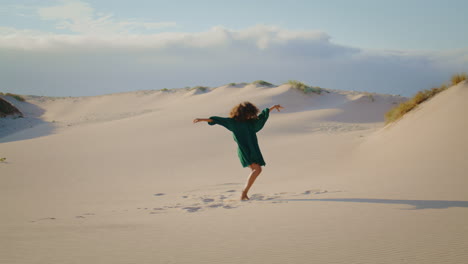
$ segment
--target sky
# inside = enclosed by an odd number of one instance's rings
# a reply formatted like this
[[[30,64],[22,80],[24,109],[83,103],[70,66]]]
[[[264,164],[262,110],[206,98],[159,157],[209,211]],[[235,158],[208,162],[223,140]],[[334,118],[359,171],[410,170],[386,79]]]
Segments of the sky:
[[[453,74],[468,71],[468,19],[466,15],[468,1],[456,0],[405,0],[369,0],[287,1],[267,0],[245,1],[200,0],[196,1],[122,0],[0,0],[0,92],[53,96],[87,96],[148,89],[177,88],[200,85],[215,87],[234,82],[250,82],[261,79],[278,85],[291,80],[298,80],[310,85],[333,89],[366,91],[410,96],[419,90],[432,88],[448,81]]]

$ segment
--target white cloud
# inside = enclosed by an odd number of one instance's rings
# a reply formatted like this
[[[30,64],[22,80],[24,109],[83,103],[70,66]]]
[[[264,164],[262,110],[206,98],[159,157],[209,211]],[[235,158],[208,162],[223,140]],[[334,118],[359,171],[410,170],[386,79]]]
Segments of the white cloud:
[[[51,35],[49,34],[41,31],[25,29],[19,29],[12,27],[10,27],[0,26],[0,38],[2,41],[1,43],[8,43],[7,39],[16,36],[20,35],[24,37],[28,36]]]
[[[149,22],[139,21],[135,19],[127,20],[117,20],[113,18],[113,14],[97,13],[88,3],[77,0],[63,0],[61,4],[56,6],[44,7],[38,9],[38,13],[41,19],[55,21],[57,30],[58,29],[68,30],[72,32],[89,35],[98,34],[113,34],[130,33],[136,30],[152,30],[176,26],[176,22]]]
[[[337,45],[330,42],[330,38],[326,33],[318,31],[292,31],[272,26],[259,25],[242,30],[232,30],[218,26],[204,32],[189,33],[169,32],[154,34],[108,34],[90,35],[54,34],[36,31],[20,30],[12,28],[0,28],[0,47],[31,50],[40,49],[53,49],[68,50],[85,49],[83,50],[118,48],[131,50],[144,48],[153,50],[164,49],[199,49],[212,48],[223,49],[269,51],[281,52],[291,54],[297,53],[304,55],[303,53],[320,55],[344,52],[355,52],[359,50],[353,48]],[[93,24],[99,24],[98,20]],[[103,22],[107,17],[103,17]]]
[[[129,28],[129,30],[134,29],[142,28],[148,30],[154,30],[163,28],[174,27],[178,25],[174,22],[148,22],[128,21],[123,21],[118,23],[121,27],[125,28]]]
[[[84,2],[71,0],[63,1],[61,5],[53,6],[49,7],[39,8],[38,12],[41,18],[48,20],[72,20],[77,21],[91,19],[94,14],[94,9],[88,4]]]
[[[136,34],[130,32],[137,27],[158,27],[152,24],[144,25],[137,21],[117,21],[109,14],[98,14],[88,5],[69,0],[58,8],[42,10],[44,18],[52,19],[60,25],[82,34],[57,34],[28,30],[21,30],[9,27],[0,27],[0,78],[4,87],[13,87],[7,91],[24,94],[65,95],[90,95],[142,89],[172,88],[193,85],[220,85],[231,82],[247,82],[262,79],[275,83],[296,79],[315,85],[330,88],[352,90],[363,90],[410,95],[416,91],[438,85],[447,80],[451,74],[462,71],[468,71],[468,49],[441,52],[433,51],[397,51],[367,50],[334,43],[327,33],[319,31],[295,31],[274,26],[260,25],[240,30],[234,30],[219,26],[203,32],[188,33],[178,32],[168,32],[153,34]],[[82,10],[77,13],[71,7]],[[106,34],[94,34],[102,31]]]

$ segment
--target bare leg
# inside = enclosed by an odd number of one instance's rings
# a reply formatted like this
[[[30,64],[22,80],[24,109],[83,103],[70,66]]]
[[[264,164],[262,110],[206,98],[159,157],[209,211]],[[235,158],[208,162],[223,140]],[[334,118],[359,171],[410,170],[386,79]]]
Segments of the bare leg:
[[[247,195],[248,192],[251,187],[255,181],[258,175],[261,173],[262,169],[260,165],[255,163],[253,163],[248,167],[250,167],[252,171],[244,188],[242,192],[241,200],[249,200],[249,198]]]

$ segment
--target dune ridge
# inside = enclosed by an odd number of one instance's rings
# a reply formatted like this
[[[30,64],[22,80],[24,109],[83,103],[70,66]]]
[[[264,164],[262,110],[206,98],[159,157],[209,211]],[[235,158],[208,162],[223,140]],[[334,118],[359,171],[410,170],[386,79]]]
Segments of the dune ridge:
[[[382,121],[382,114],[387,110],[389,105],[397,104],[406,98],[398,96],[370,94],[363,92],[327,90],[329,94],[325,93],[321,95],[315,94],[306,95],[288,85],[274,86],[263,86],[256,84],[246,84],[233,86],[228,85],[203,91],[196,89],[176,89],[164,91],[158,90],[139,91],[90,97],[61,97],[25,96],[28,102],[19,102],[19,106],[26,114],[26,119],[39,117],[51,127],[59,130],[75,126],[94,123],[96,124],[130,118],[151,113],[156,115],[166,111],[172,112],[188,103],[195,109],[205,110],[200,114],[215,112],[220,115],[227,115],[231,107],[240,101],[251,100],[264,107],[277,101],[284,101],[288,107],[288,112],[307,112],[313,110],[320,110],[330,113],[319,118],[325,121],[347,123],[353,122],[358,123],[376,123]],[[10,122],[3,127],[8,127],[11,133],[15,132],[15,126],[19,126],[17,130],[23,130],[21,126],[14,122]],[[7,143],[8,139],[5,132],[0,134],[0,140]],[[373,110],[369,111],[364,109],[353,111],[352,107],[359,108],[368,108]],[[348,112],[352,115],[357,113],[361,116],[348,117]],[[375,100],[380,101],[373,104],[365,104]]]

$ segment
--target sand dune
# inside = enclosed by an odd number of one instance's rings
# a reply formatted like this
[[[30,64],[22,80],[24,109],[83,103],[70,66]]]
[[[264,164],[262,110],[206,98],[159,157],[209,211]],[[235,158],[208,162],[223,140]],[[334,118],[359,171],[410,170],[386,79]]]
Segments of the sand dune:
[[[468,120],[464,117],[468,111],[467,99],[468,101],[468,90],[465,84],[461,84],[445,91],[408,114],[401,120],[382,129],[371,136],[358,150],[359,155],[354,155],[355,159],[360,159],[359,166],[370,172],[363,175],[372,175],[373,181],[384,181],[388,187],[403,193],[407,194],[417,189],[412,196],[422,198],[455,199],[467,199],[466,188],[468,169]]]
[[[27,97],[27,102],[14,104],[26,115],[21,119],[4,119],[0,121],[0,157],[7,157],[6,162],[0,164],[0,202],[2,210],[0,242],[0,263],[330,263],[465,263],[468,259],[468,227],[465,220],[468,215],[467,173],[468,134],[466,122],[468,86],[465,82],[440,94],[392,125],[384,126],[383,113],[404,99],[398,96],[331,90],[321,94],[306,95],[287,85],[268,87],[253,85],[224,86],[204,91],[198,90],[144,91],[80,98]],[[251,201],[239,202],[240,191],[249,172],[240,165],[232,137],[223,127],[191,123],[193,118],[228,114],[232,106],[247,99],[261,108],[279,103],[287,107],[283,113],[272,113],[266,127],[257,135],[267,164],[251,191]]]

